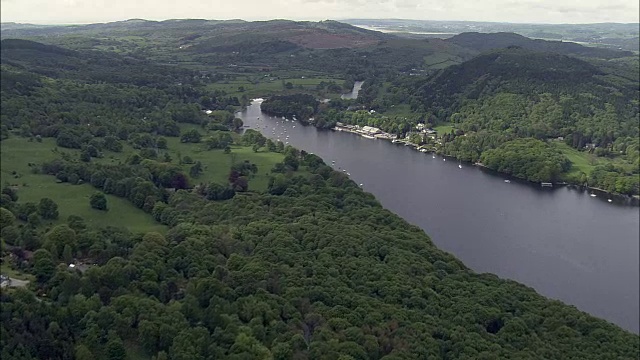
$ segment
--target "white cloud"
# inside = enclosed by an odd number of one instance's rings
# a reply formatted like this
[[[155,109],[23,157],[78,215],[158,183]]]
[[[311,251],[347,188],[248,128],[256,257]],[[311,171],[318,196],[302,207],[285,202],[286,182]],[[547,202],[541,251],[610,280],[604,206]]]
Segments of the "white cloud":
[[[123,20],[131,18],[141,18],[157,20],[172,18],[241,19],[262,19],[281,18],[309,20],[355,18],[397,18],[420,19],[552,23],[629,22],[639,22],[640,5],[637,0],[477,0],[330,0],[236,0],[232,1],[212,0],[183,0],[178,2],[167,0],[1,0],[1,21],[41,23],[84,23]]]

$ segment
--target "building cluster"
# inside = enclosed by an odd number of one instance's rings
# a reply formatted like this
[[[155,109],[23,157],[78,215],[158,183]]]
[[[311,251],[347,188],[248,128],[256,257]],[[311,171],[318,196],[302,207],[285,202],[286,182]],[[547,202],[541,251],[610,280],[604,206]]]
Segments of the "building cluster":
[[[355,133],[367,138],[376,139],[396,139],[397,135],[384,132],[378,128],[369,126],[350,125],[346,125],[342,123],[338,122],[334,128],[334,130],[341,131],[345,131]]]

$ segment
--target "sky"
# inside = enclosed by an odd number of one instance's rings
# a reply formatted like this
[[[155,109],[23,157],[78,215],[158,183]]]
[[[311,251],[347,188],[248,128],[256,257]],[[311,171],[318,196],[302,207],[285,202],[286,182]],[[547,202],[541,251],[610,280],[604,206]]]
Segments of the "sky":
[[[78,24],[115,21],[137,18],[159,20],[184,18],[265,20],[269,19],[314,20],[358,18],[386,18],[432,20],[453,20],[528,23],[561,23],[640,22],[640,5],[638,0],[230,0],[182,0],[178,1],[164,0],[0,0],[0,18],[2,22],[13,22],[43,24]]]

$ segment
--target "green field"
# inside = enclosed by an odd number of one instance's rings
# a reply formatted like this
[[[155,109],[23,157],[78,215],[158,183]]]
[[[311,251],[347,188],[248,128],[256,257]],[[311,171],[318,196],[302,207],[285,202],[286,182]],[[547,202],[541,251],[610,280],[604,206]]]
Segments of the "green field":
[[[579,151],[576,149],[569,146],[563,142],[557,141],[550,142],[567,157],[572,163],[572,167],[568,174],[575,174],[584,173],[589,176],[591,172],[595,167],[599,161],[595,155],[584,152]]]
[[[237,146],[231,146],[231,153],[226,155],[222,149],[205,150],[203,144],[191,144],[181,143],[178,138],[168,138],[168,151],[173,159],[173,163],[177,163],[178,153],[183,157],[187,155],[191,157],[194,161],[200,161],[204,169],[203,173],[196,179],[192,179],[192,183],[200,183],[217,182],[222,184],[226,184],[231,166],[233,162],[241,162],[247,159],[258,167],[258,171],[256,175],[249,179],[249,189],[257,191],[266,191],[270,172],[275,164],[282,161],[284,155],[277,153],[267,152],[263,149],[256,153],[249,147]],[[192,165],[186,164],[181,167],[187,172]]]
[[[410,116],[414,114],[411,110],[411,109],[409,104],[400,104],[389,107],[383,114],[387,116]]]
[[[322,78],[291,78],[253,77],[241,79],[239,76],[236,80],[215,83],[207,85],[207,89],[211,91],[218,90],[224,90],[228,95],[240,97],[245,94],[248,98],[263,96],[273,93],[280,92],[288,92],[283,83],[291,82],[297,88],[290,91],[300,91],[299,86],[308,91],[316,91],[316,86],[322,82],[328,82],[333,81],[340,85],[344,81],[340,79]],[[244,87],[244,91],[241,91],[240,87]]]
[[[434,126],[433,128],[437,133],[440,136],[450,133],[451,131],[456,129],[457,128],[449,124],[440,124],[442,125]]]
[[[431,69],[442,69],[452,65],[458,64],[462,62],[462,58],[445,53],[435,53],[424,57],[424,62],[427,67]]]
[[[62,153],[68,153],[73,160],[79,157],[79,150],[58,148],[53,138],[44,138],[42,142],[28,141],[28,139],[15,136],[0,142],[1,161],[0,178],[2,185],[9,184],[18,188],[19,202],[39,202],[41,198],[49,197],[59,205],[59,222],[65,221],[69,215],[77,215],[83,217],[88,225],[93,226],[117,225],[125,227],[133,232],[166,231],[166,227],[158,223],[148,214],[132,205],[128,200],[111,195],[107,195],[109,211],[105,212],[93,209],[89,205],[90,196],[97,191],[90,184],[74,185],[67,183],[57,183],[53,176],[33,173],[29,163],[40,164],[60,157]],[[282,160],[283,154],[267,152],[263,149],[256,153],[249,147],[232,145],[230,154],[225,154],[222,149],[205,150],[204,144],[181,143],[179,138],[167,138],[168,144],[167,151],[172,158],[172,163],[177,165],[179,156],[190,156],[194,161],[200,161],[205,169],[197,179],[191,179],[191,184],[215,182],[226,184],[232,163],[247,160],[257,165],[259,172],[249,178],[249,189],[253,191],[266,191],[270,172],[274,165]],[[126,143],[122,153],[108,152],[101,158],[91,160],[106,163],[123,161],[136,151]],[[204,134],[203,130],[195,125],[182,125],[182,131],[195,128]],[[188,175],[191,164],[184,164],[180,166]]]
[[[3,185],[7,183],[18,187],[19,202],[39,202],[40,198],[49,197],[59,205],[59,222],[65,221],[69,215],[77,215],[82,217],[89,226],[101,226],[118,225],[126,228],[133,232],[166,231],[166,227],[158,223],[148,214],[134,206],[125,199],[107,195],[109,211],[101,211],[93,209],[89,206],[89,198],[97,190],[88,184],[74,185],[66,183],[56,183],[56,179],[52,176],[32,173],[28,163],[41,163],[52,160],[59,156],[52,150],[56,148],[54,139],[45,138],[42,142],[29,142],[24,138],[13,137],[0,142],[1,159],[0,164],[0,180]],[[77,150],[64,149],[64,151],[77,156]],[[13,170],[18,175],[12,175]]]

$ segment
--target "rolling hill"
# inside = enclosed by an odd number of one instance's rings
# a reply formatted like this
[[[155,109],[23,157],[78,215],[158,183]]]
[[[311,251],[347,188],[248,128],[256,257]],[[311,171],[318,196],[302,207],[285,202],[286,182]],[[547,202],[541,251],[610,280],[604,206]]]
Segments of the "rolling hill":
[[[573,42],[551,41],[536,39],[531,39],[518,34],[505,32],[495,33],[487,33],[467,32],[451,37],[444,41],[482,52],[493,49],[500,48],[505,48],[511,46],[518,46],[530,50],[546,52],[552,52],[567,55],[608,59],[626,57],[634,54],[629,51],[619,51],[601,48],[587,47]]]

